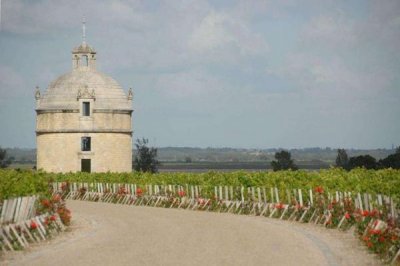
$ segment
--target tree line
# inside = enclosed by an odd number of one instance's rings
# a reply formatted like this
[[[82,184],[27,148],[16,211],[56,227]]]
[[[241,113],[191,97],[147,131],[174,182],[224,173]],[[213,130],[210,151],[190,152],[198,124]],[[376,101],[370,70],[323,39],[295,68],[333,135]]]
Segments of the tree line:
[[[351,157],[349,158],[345,149],[338,149],[335,164],[336,167],[342,168],[346,170],[350,170],[355,168],[378,169],[390,168],[395,169],[400,169],[400,145],[396,150],[394,154],[389,155],[383,159],[377,160],[370,155],[362,155]],[[290,152],[283,150],[275,153],[275,160],[270,163],[274,171],[285,170],[297,170],[298,168],[294,162],[291,158]]]
[[[362,155],[351,157],[348,156],[345,149],[338,149],[335,164],[335,166],[348,170],[361,167],[368,169],[380,169],[387,168],[400,169],[400,145],[394,153],[389,155],[385,158],[377,160],[370,155]],[[142,138],[144,139],[137,139],[135,144],[136,148],[136,153],[133,161],[134,171],[149,172],[155,173],[158,172],[158,167],[160,163],[157,159],[157,148],[152,147],[148,147],[148,139]],[[274,158],[276,159],[271,162],[271,164],[273,171],[288,170],[298,170],[298,166],[294,162],[289,151],[282,150],[275,153]],[[8,157],[5,149],[0,148],[0,168],[6,168],[12,163],[13,159],[12,157]]]
[[[394,154],[389,155],[383,159],[377,160],[373,157],[367,154],[367,155],[354,156],[349,158],[347,154],[345,149],[338,149],[338,153],[336,159],[336,166],[348,170],[350,170],[354,168],[363,167],[367,169],[382,169],[387,168],[400,169],[400,145],[396,150]]]

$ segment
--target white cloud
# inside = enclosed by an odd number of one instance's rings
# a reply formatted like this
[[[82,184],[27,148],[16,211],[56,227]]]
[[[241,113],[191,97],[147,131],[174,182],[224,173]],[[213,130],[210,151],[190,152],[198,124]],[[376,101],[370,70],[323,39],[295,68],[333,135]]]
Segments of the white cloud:
[[[302,41],[304,45],[309,49],[311,47],[315,48],[320,46],[324,49],[330,49],[334,50],[338,49],[354,47],[357,41],[357,35],[358,33],[354,21],[343,14],[343,12],[335,12],[335,14],[329,15],[324,15],[313,18],[305,28],[302,34]]]
[[[214,77],[210,76],[205,73],[201,71],[195,70],[185,71],[177,73],[169,74],[163,74],[159,75],[156,79],[155,87],[156,87],[158,92],[169,98],[179,100],[188,100],[195,101],[200,99],[198,98],[219,98],[224,93],[225,89],[225,84],[221,81]]]
[[[245,21],[233,17],[227,13],[211,11],[193,31],[188,42],[189,48],[200,55],[210,59],[227,61],[229,62],[236,61],[238,57],[257,56],[266,56],[269,49],[268,45],[261,35],[254,32],[247,26]]]

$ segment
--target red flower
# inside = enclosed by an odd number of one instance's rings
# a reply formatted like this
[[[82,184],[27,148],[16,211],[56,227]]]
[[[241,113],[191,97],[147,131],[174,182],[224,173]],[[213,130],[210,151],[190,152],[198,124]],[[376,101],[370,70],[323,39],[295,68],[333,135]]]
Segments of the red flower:
[[[53,214],[50,218],[51,221],[56,221],[56,216],[54,215]]]
[[[371,229],[369,232],[370,234],[375,235],[380,235],[382,233],[381,230],[377,229],[378,230]]]
[[[136,193],[139,197],[143,192],[143,190],[141,188],[137,188],[136,191]]]
[[[366,217],[366,216],[370,215],[369,214],[368,210],[364,210],[362,213],[362,216]]]
[[[350,219],[351,218],[350,214],[346,212],[345,217],[346,219]]]
[[[185,191],[181,190],[182,191],[178,191],[178,195],[181,197],[184,197],[186,195]]]
[[[55,194],[54,196],[53,194],[52,201],[54,202],[58,202],[62,199],[61,198],[59,194]]]
[[[367,245],[369,248],[373,247],[373,243],[369,241],[368,243],[367,241]]]
[[[43,199],[41,202],[42,205],[47,208],[50,207],[50,201],[47,199]]]
[[[369,216],[374,217],[378,215],[379,215],[379,214],[378,210],[374,209],[369,213]]]
[[[120,187],[118,193],[119,194],[127,194],[126,188],[124,187]]]
[[[379,237],[379,242],[381,242],[381,243],[385,241],[385,238],[382,236]]]
[[[34,230],[37,229],[38,225],[37,226],[36,222],[32,221],[31,220],[30,229]]]
[[[279,203],[274,206],[278,209],[283,209],[284,207],[282,203]]]
[[[324,190],[322,186],[318,186],[315,188],[315,192],[320,193],[320,194],[324,193]]]

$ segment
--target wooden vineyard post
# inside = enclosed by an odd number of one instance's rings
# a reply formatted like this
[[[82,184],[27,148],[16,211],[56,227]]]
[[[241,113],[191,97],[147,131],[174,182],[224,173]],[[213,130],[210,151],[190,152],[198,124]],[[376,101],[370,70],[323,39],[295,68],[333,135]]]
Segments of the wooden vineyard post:
[[[279,197],[278,188],[277,187],[273,188],[275,189],[275,195],[277,204],[278,203],[280,202]]]
[[[292,200],[291,198],[291,194],[289,189],[286,189],[286,193],[287,199],[288,204],[291,204]]]
[[[300,206],[303,206],[303,202],[302,191],[301,189],[298,189],[299,197]]]
[[[309,192],[310,197],[307,208],[304,208],[302,204],[302,209],[303,207],[304,211],[299,220],[300,223],[302,223],[304,219],[306,216],[306,215],[313,205],[313,198],[312,189],[310,189]]]
[[[272,187],[270,189],[271,201],[269,202],[274,203],[275,202],[274,199],[274,191]]]
[[[268,203],[267,202],[266,190],[265,187],[262,188],[263,192],[263,199],[264,203]]]
[[[368,199],[368,197],[367,193],[364,193],[363,198],[364,206],[365,210],[370,210]]]
[[[361,211],[365,210],[363,208],[362,200],[361,199],[361,195],[359,192],[357,195],[358,205]]]

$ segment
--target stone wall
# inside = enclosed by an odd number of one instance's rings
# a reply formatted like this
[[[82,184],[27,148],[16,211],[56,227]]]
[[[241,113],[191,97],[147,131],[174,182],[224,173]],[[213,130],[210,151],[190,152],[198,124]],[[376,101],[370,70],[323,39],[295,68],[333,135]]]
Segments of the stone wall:
[[[77,111],[65,112],[46,112],[37,114],[37,131],[63,131],[67,130],[71,131],[88,130],[119,131],[117,130],[130,131],[131,129],[131,115],[128,113],[106,112],[99,112],[95,110],[91,116],[81,116],[78,109]]]
[[[130,134],[120,133],[47,133],[37,135],[37,168],[42,169],[48,172],[75,172],[81,170],[81,159],[91,159],[91,172],[128,172],[132,171],[132,139]],[[91,151],[81,151],[81,137],[91,137]]]

